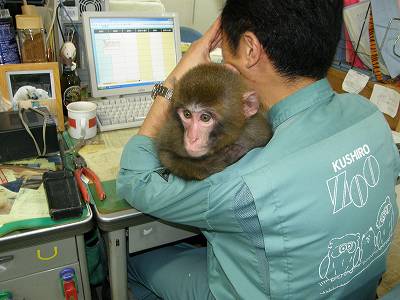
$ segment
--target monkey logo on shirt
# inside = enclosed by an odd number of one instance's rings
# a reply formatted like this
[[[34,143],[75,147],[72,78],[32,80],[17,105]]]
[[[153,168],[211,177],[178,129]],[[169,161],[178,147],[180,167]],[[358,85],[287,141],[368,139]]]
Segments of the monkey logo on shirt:
[[[369,230],[362,235],[361,244],[361,260],[363,264],[367,263],[368,262],[372,259],[374,254],[377,250],[377,240],[373,229],[370,226]]]
[[[385,202],[381,206],[378,213],[377,217],[376,226],[378,230],[377,237],[377,244],[380,250],[384,246],[389,242],[393,232],[394,224],[394,214],[393,207],[390,201],[390,197],[386,197]]]
[[[348,234],[340,238],[334,238],[329,242],[328,249],[328,253],[322,261],[319,268],[319,274],[322,279],[334,279],[339,278],[353,272],[353,269],[359,264],[360,258],[360,249],[359,245],[360,241],[360,236],[357,232],[357,234]]]

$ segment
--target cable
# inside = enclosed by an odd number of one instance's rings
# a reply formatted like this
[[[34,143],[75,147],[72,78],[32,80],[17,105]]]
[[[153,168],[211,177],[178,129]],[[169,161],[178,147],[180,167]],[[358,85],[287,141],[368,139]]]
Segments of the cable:
[[[360,34],[359,35],[356,47],[354,53],[355,51],[351,65],[351,68],[353,68],[356,58],[357,55],[360,42],[364,28],[369,12],[371,8],[371,3],[369,3],[366,13],[361,30]]]
[[[56,16],[57,22],[61,35],[63,42],[65,42],[65,39],[62,27],[60,23],[59,16],[59,11],[60,5],[58,5],[56,9]]]
[[[50,26],[48,30],[48,33],[46,39],[46,45],[48,44],[50,37],[51,33],[53,30],[55,20],[56,16],[56,12],[57,8],[56,10],[57,4],[56,6],[57,0],[53,0],[53,12],[51,21]]]
[[[64,11],[66,15],[74,28],[75,31],[78,36],[79,43],[82,45],[84,45],[84,42],[76,26],[75,27],[75,23],[72,20],[72,19],[69,14],[63,3],[63,0],[61,0],[59,4],[59,5]]]
[[[21,121],[25,129],[29,135],[32,139],[34,143],[37,153],[39,157],[45,155],[47,150],[46,147],[46,134],[45,136],[46,130],[46,126],[49,118],[47,114],[44,112],[38,109],[33,108],[29,108],[27,109],[31,110],[36,113],[41,115],[43,118],[42,134],[43,140],[43,151],[41,152],[37,142],[30,129],[25,120],[24,121],[23,113],[26,109],[22,108],[18,110],[18,114]]]

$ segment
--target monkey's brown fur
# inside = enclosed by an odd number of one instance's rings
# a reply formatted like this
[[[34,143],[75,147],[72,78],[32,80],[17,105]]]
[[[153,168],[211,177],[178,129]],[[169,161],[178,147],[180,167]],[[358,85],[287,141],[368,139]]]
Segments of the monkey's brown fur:
[[[163,166],[170,170],[173,174],[186,179],[196,179],[200,180],[220,171],[238,160],[252,148],[265,146],[272,136],[271,130],[266,120],[260,112],[258,112],[246,120],[243,111],[243,96],[246,91],[245,84],[238,74],[234,73],[221,65],[213,64],[204,64],[194,68],[184,75],[176,85],[169,114],[168,120],[160,132],[156,140],[159,158]],[[217,117],[217,124],[210,134],[209,141],[209,150],[206,155],[196,158],[189,156],[184,147],[183,140],[184,129],[176,109],[185,107],[193,103],[199,104],[210,109]]]

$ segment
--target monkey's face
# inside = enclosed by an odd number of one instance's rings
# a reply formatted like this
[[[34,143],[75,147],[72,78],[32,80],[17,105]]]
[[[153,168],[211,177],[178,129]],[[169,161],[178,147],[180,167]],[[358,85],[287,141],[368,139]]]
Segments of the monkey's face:
[[[194,157],[200,157],[207,154],[209,150],[209,137],[211,132],[215,126],[216,122],[215,114],[210,110],[202,107],[198,105],[192,105],[181,108],[177,108],[177,112],[181,120],[184,130],[183,140],[185,149],[189,156]]]

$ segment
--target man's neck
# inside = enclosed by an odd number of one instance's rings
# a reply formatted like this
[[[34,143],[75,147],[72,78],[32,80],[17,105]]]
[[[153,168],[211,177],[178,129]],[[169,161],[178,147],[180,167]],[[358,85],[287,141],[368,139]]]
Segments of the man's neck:
[[[279,78],[274,78],[267,81],[269,82],[265,82],[265,89],[260,93],[263,95],[262,97],[265,107],[270,107],[303,88],[315,82],[317,80],[303,77],[294,80],[290,80]]]
[[[279,102],[292,94],[309,85],[317,81],[318,80],[306,77],[298,77],[295,79],[287,80],[289,79],[283,77],[276,73],[276,71],[270,68],[265,69],[263,70],[258,70],[260,75],[252,78],[256,78],[254,83],[258,88],[257,92],[260,97],[261,103],[264,109],[268,109],[275,104]]]

